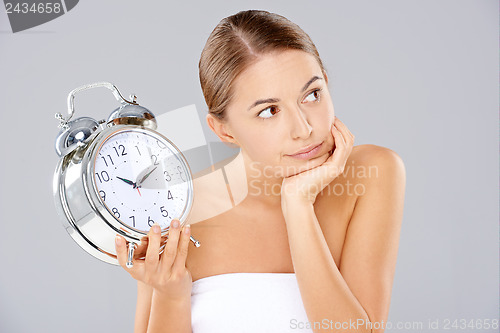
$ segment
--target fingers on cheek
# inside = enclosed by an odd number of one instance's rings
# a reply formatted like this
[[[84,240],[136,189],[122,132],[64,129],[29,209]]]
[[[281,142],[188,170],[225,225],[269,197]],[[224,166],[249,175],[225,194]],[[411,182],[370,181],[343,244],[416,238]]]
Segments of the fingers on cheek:
[[[338,134],[336,129],[334,125],[332,125],[331,131],[333,138],[333,146],[331,151],[332,153],[334,152],[338,145]]]
[[[344,140],[339,130],[335,127],[333,130],[334,135],[335,139],[336,146],[339,146],[340,144],[344,144]]]
[[[340,132],[344,133],[343,137],[350,139],[345,141],[348,141],[353,142],[355,137],[354,136],[346,126],[339,120],[337,123],[339,129],[336,129]]]
[[[335,125],[332,125],[332,127],[331,131],[334,137],[337,138],[339,134],[338,131],[338,130]]]

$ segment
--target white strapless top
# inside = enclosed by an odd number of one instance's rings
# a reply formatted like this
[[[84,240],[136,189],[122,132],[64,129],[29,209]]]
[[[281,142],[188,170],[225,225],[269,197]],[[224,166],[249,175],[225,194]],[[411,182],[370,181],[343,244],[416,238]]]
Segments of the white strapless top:
[[[308,324],[308,320],[301,297],[295,273],[227,273],[203,278],[193,281],[191,299],[192,333],[244,333],[249,332],[253,333],[266,332],[278,333],[285,332],[312,332]]]

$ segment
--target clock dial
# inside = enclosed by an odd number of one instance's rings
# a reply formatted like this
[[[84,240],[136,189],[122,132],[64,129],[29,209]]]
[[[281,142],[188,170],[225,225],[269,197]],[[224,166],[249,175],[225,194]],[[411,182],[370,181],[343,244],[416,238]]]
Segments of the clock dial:
[[[96,154],[94,162],[94,184],[103,204],[120,222],[130,227],[147,232],[154,223],[158,223],[162,229],[168,227],[173,218],[180,218],[185,209],[190,193],[190,179],[189,171],[176,149],[166,140],[161,136],[153,132],[145,130],[122,130],[111,135],[105,140]]]

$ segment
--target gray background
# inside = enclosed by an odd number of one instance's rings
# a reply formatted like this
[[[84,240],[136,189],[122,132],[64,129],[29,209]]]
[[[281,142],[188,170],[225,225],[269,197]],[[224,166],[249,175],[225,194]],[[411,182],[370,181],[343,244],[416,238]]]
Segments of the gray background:
[[[332,96],[336,113],[356,136],[356,144],[370,143],[391,148],[404,159],[407,172],[406,202],[389,319],[392,323],[422,322],[423,328],[391,331],[436,331],[427,328],[428,322],[438,320],[441,330],[446,319],[498,319],[499,300],[498,155],[498,46],[499,4],[493,0],[360,1],[235,1],[81,1],[71,12],[48,23],[20,33],[12,34],[4,9],[0,11],[0,108],[3,124],[0,134],[1,163],[0,282],[0,332],[132,332],[136,294],[135,281],[119,268],[98,261],[79,248],[64,230],[54,208],[51,185],[53,171],[57,161],[53,145],[57,130],[54,112],[65,112],[67,92],[83,84],[104,80],[115,83],[125,95],[135,91],[142,103],[157,114],[194,103],[202,116],[206,110],[198,79],[197,64],[204,42],[220,19],[243,9],[264,9],[282,14],[301,26],[314,40],[330,75]],[[116,107],[116,102],[105,88],[77,96],[77,114],[103,118]],[[478,332],[471,329],[447,331]]]

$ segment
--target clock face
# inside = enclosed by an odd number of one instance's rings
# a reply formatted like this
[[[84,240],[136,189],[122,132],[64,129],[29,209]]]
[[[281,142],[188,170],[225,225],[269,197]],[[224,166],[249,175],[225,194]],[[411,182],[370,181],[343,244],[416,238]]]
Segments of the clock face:
[[[102,144],[95,156],[94,167],[94,184],[103,204],[114,217],[122,223],[130,227],[147,232],[154,223],[158,223],[162,229],[168,227],[173,218],[180,218],[186,208],[191,197],[191,179],[190,172],[179,153],[170,143],[161,136],[151,131],[140,129],[129,129],[116,132],[108,137]]]

